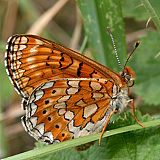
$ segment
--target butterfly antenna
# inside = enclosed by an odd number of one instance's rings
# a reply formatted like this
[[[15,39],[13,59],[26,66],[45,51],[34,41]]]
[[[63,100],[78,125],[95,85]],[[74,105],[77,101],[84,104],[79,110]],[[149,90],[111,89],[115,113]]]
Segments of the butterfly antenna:
[[[120,65],[120,67],[122,71],[122,66],[119,59],[116,47],[112,33],[109,27],[107,27],[107,31],[109,32],[113,45],[115,52],[116,58],[118,62],[119,67]]]
[[[126,66],[131,56],[139,45],[140,43],[140,41],[137,41],[134,48],[130,54],[129,54],[124,66],[123,71],[124,72]]]

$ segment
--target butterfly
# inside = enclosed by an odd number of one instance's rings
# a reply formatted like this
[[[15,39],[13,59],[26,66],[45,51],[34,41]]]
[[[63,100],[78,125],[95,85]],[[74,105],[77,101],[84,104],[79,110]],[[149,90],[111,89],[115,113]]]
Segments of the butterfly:
[[[139,124],[143,126],[135,117],[133,100],[129,98],[129,88],[132,83],[133,85],[134,77],[134,73],[130,68],[125,65],[121,74],[117,73],[106,67],[68,48],[44,38],[34,35],[27,35],[14,35],[9,38],[6,46],[5,61],[6,70],[8,75],[16,90],[23,98],[22,105],[26,113],[26,114],[22,119],[22,123],[26,131],[37,140],[49,143],[56,143],[100,132],[102,132],[99,142],[101,145],[101,139],[104,131],[110,119],[113,114],[122,112],[127,107],[128,103],[132,102],[134,117]]]

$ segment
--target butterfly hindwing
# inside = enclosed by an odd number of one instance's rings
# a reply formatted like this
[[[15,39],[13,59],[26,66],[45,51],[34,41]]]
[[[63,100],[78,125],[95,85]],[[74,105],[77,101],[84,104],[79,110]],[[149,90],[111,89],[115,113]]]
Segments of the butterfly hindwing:
[[[51,143],[64,141],[73,138],[77,138],[82,136],[96,133],[102,130],[108,117],[112,110],[110,109],[111,98],[113,95],[113,89],[118,87],[111,81],[105,79],[83,78],[69,78],[67,79],[61,79],[49,81],[44,83],[35,89],[31,95],[27,105],[26,115],[23,119],[23,123],[26,129],[35,139],[45,141]]]

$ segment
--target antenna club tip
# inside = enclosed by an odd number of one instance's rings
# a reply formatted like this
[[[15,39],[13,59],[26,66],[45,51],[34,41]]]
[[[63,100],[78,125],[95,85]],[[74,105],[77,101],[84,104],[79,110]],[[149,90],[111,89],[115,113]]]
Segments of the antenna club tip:
[[[137,49],[138,45],[139,47],[140,41],[137,41],[135,46]]]

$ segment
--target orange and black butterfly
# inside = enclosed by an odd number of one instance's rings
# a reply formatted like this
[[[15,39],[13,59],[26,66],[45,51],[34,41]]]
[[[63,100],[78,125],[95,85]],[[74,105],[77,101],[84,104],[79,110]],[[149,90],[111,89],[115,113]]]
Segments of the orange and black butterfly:
[[[134,80],[134,72],[129,68],[125,66],[121,74],[117,73],[106,67],[76,52],[61,45],[41,37],[34,35],[14,35],[8,39],[5,58],[6,71],[17,92],[23,97],[23,106],[27,114],[22,119],[23,127],[24,125],[26,131],[37,140],[44,141],[50,143],[54,143],[76,138],[96,133],[101,131],[103,133],[107,125],[112,114],[122,112],[129,102],[133,102],[129,97],[129,87]],[[140,126],[140,122],[136,119]],[[135,113],[133,111],[135,119]]]

